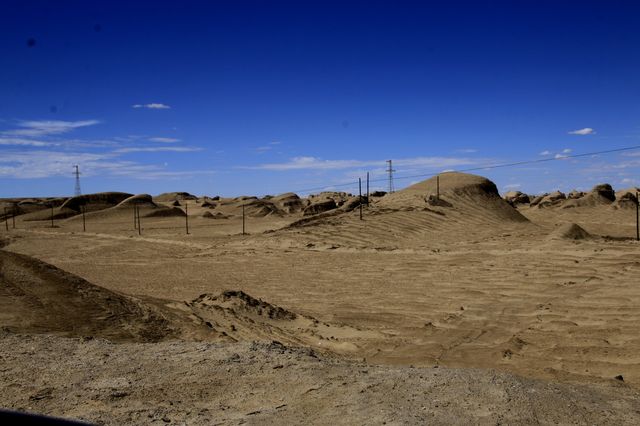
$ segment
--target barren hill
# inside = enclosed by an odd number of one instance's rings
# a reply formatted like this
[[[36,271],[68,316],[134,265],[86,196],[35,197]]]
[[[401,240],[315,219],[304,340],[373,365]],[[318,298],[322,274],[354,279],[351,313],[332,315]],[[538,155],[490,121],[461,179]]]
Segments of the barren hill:
[[[433,242],[435,237],[441,243],[485,237],[512,230],[530,232],[533,226],[521,213],[501,198],[494,183],[483,177],[460,173],[443,173],[437,178],[432,178],[376,200],[363,209],[363,220],[359,220],[359,209],[347,210],[339,209],[295,222],[287,229],[276,233],[279,237],[303,241],[316,247],[389,249],[422,247]],[[438,180],[440,192],[437,196]],[[301,233],[305,238],[298,238]]]

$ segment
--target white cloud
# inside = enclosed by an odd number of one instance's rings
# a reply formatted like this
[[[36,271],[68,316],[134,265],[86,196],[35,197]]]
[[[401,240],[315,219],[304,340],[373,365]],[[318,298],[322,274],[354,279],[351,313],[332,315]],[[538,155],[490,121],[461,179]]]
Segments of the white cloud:
[[[515,183],[511,184],[507,184],[502,187],[505,189],[516,189],[521,187],[522,185],[518,183]]]
[[[85,176],[107,175],[121,177],[125,176],[131,178],[148,180],[153,179],[174,179],[200,175],[213,174],[215,171],[205,170],[171,171],[165,170],[162,165],[150,164],[142,164],[132,161],[118,160],[118,154],[110,153],[80,153],[37,150],[39,151],[22,151],[4,152],[0,159],[0,178],[14,178],[18,179],[45,178],[55,176],[70,177],[73,164],[79,164]]]
[[[459,149],[455,150],[455,152],[460,153],[475,153],[479,151],[477,149],[467,148],[465,149]]]
[[[547,150],[540,152],[539,156],[540,155],[543,156],[547,156],[551,154],[551,152]]]
[[[180,142],[180,139],[167,137],[152,137],[148,139],[149,141],[163,143],[171,143]]]
[[[190,152],[201,151],[201,148],[191,147],[179,147],[167,146],[165,147],[129,147],[117,149],[113,152],[118,153],[146,152]]]
[[[331,170],[364,167],[385,167],[385,160],[373,160],[369,161],[355,160],[324,160],[320,158],[308,156],[292,157],[288,162],[282,163],[269,163],[247,168],[278,171],[301,170]],[[466,165],[478,164],[478,160],[465,158],[447,157],[416,157],[414,158],[409,158],[393,160],[394,167],[431,168],[452,167]]]
[[[1,132],[5,135],[11,135],[29,137],[64,134],[78,128],[92,126],[100,123],[101,122],[98,120],[66,121],[56,120],[45,120],[41,121],[22,121],[18,123],[19,129],[15,129]]]
[[[0,145],[9,146],[31,146],[38,147],[51,146],[56,145],[55,143],[29,139],[19,138],[12,138],[0,137]]]
[[[587,127],[587,128],[578,129],[578,130],[569,131],[568,134],[575,135],[589,135],[594,134],[596,133],[594,129],[590,128]]]
[[[136,104],[132,105],[132,108],[136,108],[157,109],[170,109],[172,108],[168,105],[161,103],[151,103],[147,104]]]
[[[28,151],[4,152],[0,159],[0,176],[6,177],[23,178],[41,178],[53,176],[70,176],[73,164],[81,164],[93,172],[101,169],[117,167],[118,162],[113,162],[113,155],[107,154],[75,153],[48,151],[39,150],[41,151]]]
[[[563,149],[562,153],[564,154],[568,154],[572,152],[572,149],[566,148],[567,149]]]
[[[559,153],[554,156],[555,159],[560,159],[567,158],[567,156]]]

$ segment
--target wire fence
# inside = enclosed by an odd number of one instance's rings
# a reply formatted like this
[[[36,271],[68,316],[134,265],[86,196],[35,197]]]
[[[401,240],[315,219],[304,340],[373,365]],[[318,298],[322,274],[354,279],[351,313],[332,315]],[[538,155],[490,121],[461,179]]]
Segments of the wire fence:
[[[133,229],[138,235],[142,235],[143,231],[174,230],[183,228],[188,236],[191,229],[212,228],[218,228],[228,222],[227,219],[217,219],[214,223],[206,224],[200,221],[189,223],[189,202],[185,202],[183,213],[179,217],[182,224],[178,226],[173,223],[169,225],[164,225],[158,222],[178,219],[175,217],[149,217],[142,215],[138,204],[132,204],[130,212],[132,219],[124,221],[116,221],[110,220],[98,226],[108,225],[114,230],[127,232]],[[640,145],[575,154],[570,154],[553,157],[519,161],[515,162],[491,164],[450,171],[463,173],[512,167],[582,158],[622,152],[640,150]],[[363,206],[369,206],[369,189],[371,183],[388,182],[388,178],[369,179],[369,173],[367,173],[366,184],[366,191],[364,197],[362,191],[362,177],[358,181],[341,183],[328,186],[299,189],[292,192],[299,193],[308,193],[312,191],[324,191],[337,188],[352,187],[358,188],[358,199],[359,218],[363,220]],[[4,207],[3,211],[4,231],[8,232],[12,229],[16,229],[16,218],[20,214],[14,204],[13,208]],[[443,173],[425,173],[394,176],[393,180],[400,180],[437,177]],[[640,197],[636,191],[636,218],[636,239],[640,242]],[[241,217],[242,221],[241,234],[246,234],[247,228],[247,215],[245,211],[245,206],[249,200],[241,200],[240,208],[242,212]],[[82,230],[87,232],[87,213],[84,206],[80,206],[80,211],[76,216],[81,216]],[[50,219],[44,219],[50,222],[50,227],[56,227],[55,222],[61,219],[56,219],[53,205],[50,205]]]

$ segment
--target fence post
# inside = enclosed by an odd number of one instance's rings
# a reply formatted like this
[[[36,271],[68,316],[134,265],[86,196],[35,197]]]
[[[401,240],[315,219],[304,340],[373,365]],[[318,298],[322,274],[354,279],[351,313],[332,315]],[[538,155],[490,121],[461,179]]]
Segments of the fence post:
[[[185,199],[185,217],[186,233],[188,236],[189,232],[188,213],[188,203]]]
[[[359,178],[359,212],[360,220],[363,220],[362,213],[362,191],[361,178]]]
[[[137,220],[137,226],[139,235],[141,235],[141,223],[139,207],[136,204]]]
[[[636,193],[636,237],[637,241],[640,241],[640,200],[639,196],[640,194],[637,190]]]
[[[370,201],[369,182],[369,172],[367,172],[366,177],[366,202],[368,208],[369,206]]]
[[[440,190],[439,179],[439,175],[436,176],[437,192],[437,197],[436,197],[439,201],[440,197]]]

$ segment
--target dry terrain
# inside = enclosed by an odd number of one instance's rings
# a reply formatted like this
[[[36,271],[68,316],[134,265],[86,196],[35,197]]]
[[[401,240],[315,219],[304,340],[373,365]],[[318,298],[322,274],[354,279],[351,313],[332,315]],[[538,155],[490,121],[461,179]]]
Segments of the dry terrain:
[[[578,198],[510,204],[500,197],[493,183],[477,176],[447,173],[398,192],[371,198],[360,221],[358,198],[337,192],[301,199],[291,193],[276,197],[197,198],[185,193],[170,193],[155,197],[116,193],[60,201],[6,200],[6,205],[23,210],[2,229],[4,249],[0,250],[0,394],[1,407],[112,424],[164,422],[195,424],[224,423],[325,423],[640,424],[640,244],[635,241],[635,209],[599,189]],[[246,235],[241,234],[243,205]]]

